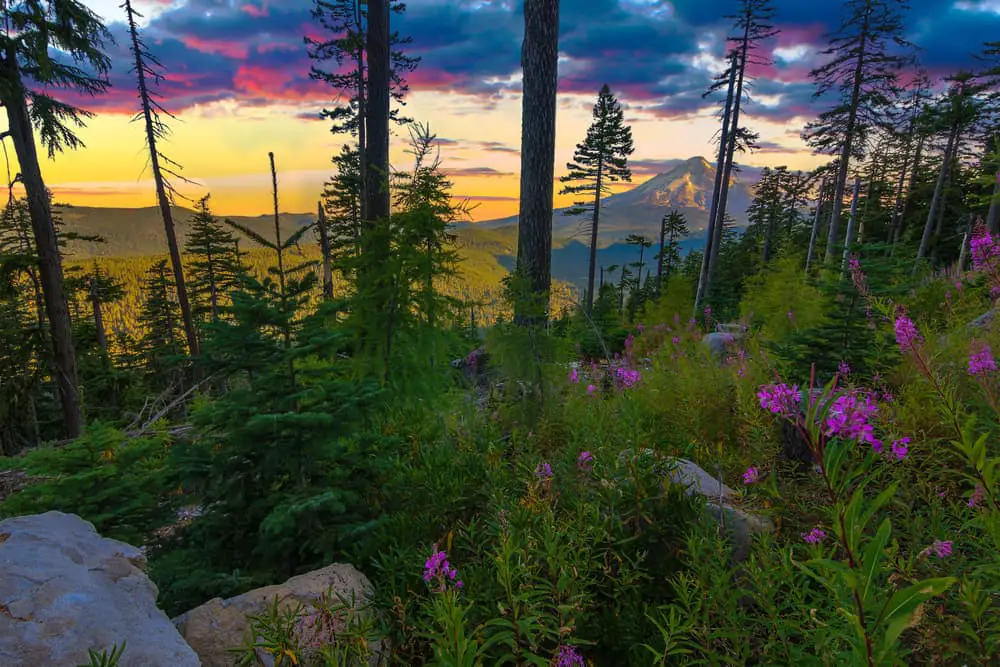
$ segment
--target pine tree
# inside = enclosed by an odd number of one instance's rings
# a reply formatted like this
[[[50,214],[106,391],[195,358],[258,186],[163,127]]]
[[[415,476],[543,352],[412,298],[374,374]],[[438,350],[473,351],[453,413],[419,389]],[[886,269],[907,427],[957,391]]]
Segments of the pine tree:
[[[222,305],[229,292],[237,286],[241,270],[239,261],[235,254],[235,237],[212,213],[209,207],[209,196],[205,195],[198,203],[184,249],[189,258],[188,262],[190,274],[190,293],[193,316],[202,323],[218,321]]]
[[[668,282],[673,269],[680,263],[680,243],[679,239],[688,235],[687,221],[684,215],[673,209],[670,214],[666,215],[661,222],[659,250],[656,256],[658,263],[656,292],[657,296],[661,295],[663,284]]]
[[[567,164],[568,174],[559,179],[564,183],[583,182],[564,187],[559,194],[585,194],[589,199],[577,202],[564,213],[568,215],[580,215],[589,211],[592,215],[589,265],[585,309],[587,315],[591,314],[593,304],[597,246],[601,200],[603,196],[610,193],[610,184],[618,181],[631,182],[631,172],[627,164],[628,158],[634,151],[631,129],[624,122],[624,114],[620,104],[605,83],[600,90],[597,102],[593,109],[593,121],[583,142],[577,144],[573,162]]]
[[[182,377],[178,369],[178,361],[184,353],[184,335],[182,321],[175,297],[176,293],[167,259],[155,263],[148,271],[142,285],[144,298],[138,322],[144,333],[138,343],[138,350],[142,357],[148,382],[158,391],[171,387],[178,390]]]
[[[547,320],[551,279],[551,259],[556,106],[558,82],[558,46],[559,0],[524,0],[524,36],[521,54],[523,77],[522,92],[521,162],[518,231],[517,273],[521,281],[515,301],[515,322],[522,325],[544,324]]]
[[[66,149],[75,149],[83,145],[73,130],[93,114],[56,99],[57,91],[71,91],[86,95],[96,95],[105,92],[110,61],[103,48],[110,35],[96,14],[76,0],[9,0],[3,5],[7,28],[0,36],[0,104],[6,111],[9,129],[0,135],[0,139],[11,138],[20,168],[19,179],[26,191],[46,312],[50,330],[65,431],[69,437],[79,436],[83,424],[71,323],[63,281],[63,270],[50,199],[41,173],[34,133],[36,127],[50,158]]]
[[[177,192],[168,177],[184,178],[178,174],[179,165],[161,153],[157,145],[167,137],[169,129],[161,116],[173,117],[157,100],[158,95],[152,87],[163,79],[162,66],[139,36],[136,19],[143,16],[131,8],[131,0],[125,0],[124,5],[134,61],[133,70],[136,76],[138,93],[141,109],[135,119],[142,118],[144,125],[146,143],[150,158],[150,168],[154,180],[157,200],[164,226],[177,297],[189,350],[192,355],[198,355],[198,339],[184,275],[183,267],[171,209],[172,199]]]
[[[824,262],[831,263],[836,255],[843,201],[851,160],[863,158],[868,147],[869,135],[874,127],[885,121],[887,109],[892,103],[899,71],[912,60],[908,54],[899,54],[898,49],[908,49],[910,45],[902,38],[903,31],[902,12],[906,7],[905,0],[847,0],[844,4],[844,17],[837,31],[829,36],[830,46],[821,53],[831,59],[809,74],[816,84],[815,98],[822,98],[835,93],[839,98],[829,110],[822,113],[818,120],[808,124],[803,134],[805,140],[816,152],[838,155],[838,171],[832,183],[833,203]]]
[[[324,215],[330,247],[331,264],[346,278],[354,277],[352,271],[361,252],[362,219],[361,215],[362,183],[359,152],[345,144],[340,154],[331,159],[336,169],[334,176],[325,185],[323,196]]]

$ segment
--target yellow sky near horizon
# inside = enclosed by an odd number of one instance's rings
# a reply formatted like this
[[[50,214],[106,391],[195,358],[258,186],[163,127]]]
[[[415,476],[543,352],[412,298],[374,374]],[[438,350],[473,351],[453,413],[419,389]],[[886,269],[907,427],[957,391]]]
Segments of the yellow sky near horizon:
[[[201,186],[178,184],[182,193],[195,199],[210,192],[214,211],[220,215],[259,215],[272,210],[267,151],[274,151],[279,175],[279,208],[284,212],[314,211],[325,180],[332,174],[330,160],[346,139],[329,134],[327,122],[301,119],[298,114],[318,111],[298,105],[246,106],[232,100],[186,110],[172,124],[173,134],[161,150],[184,166],[183,174]],[[520,133],[520,96],[507,95],[488,104],[473,96],[416,91],[409,94],[406,114],[429,125],[434,133],[448,141],[440,147],[443,167],[450,172],[456,197],[468,197],[475,207],[471,218],[481,221],[517,213],[519,157]],[[43,175],[58,201],[82,206],[139,207],[155,205],[155,195],[148,171],[142,126],[124,114],[99,114],[79,133],[87,148],[42,161]],[[686,120],[652,118],[640,110],[628,110],[625,116],[632,126],[636,148],[632,161],[704,156],[713,162],[711,139],[718,122],[710,113]],[[824,157],[811,155],[796,135],[794,126],[762,122],[750,116],[747,122],[761,134],[761,139],[788,147],[788,153],[765,152],[743,159],[747,164],[809,169],[824,161]],[[560,100],[557,122],[556,177],[560,176],[590,122],[593,100],[564,95]],[[392,141],[391,159],[395,168],[404,170],[409,164],[406,131],[397,130]],[[556,195],[556,206],[569,204],[572,197]],[[634,178],[634,185],[651,176],[648,172]],[[508,149],[497,153],[496,145]]]

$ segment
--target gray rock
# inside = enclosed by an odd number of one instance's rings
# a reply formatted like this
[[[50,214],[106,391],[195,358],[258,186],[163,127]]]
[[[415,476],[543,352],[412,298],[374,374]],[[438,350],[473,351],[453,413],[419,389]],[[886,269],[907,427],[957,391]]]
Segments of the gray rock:
[[[216,598],[174,619],[174,623],[184,638],[196,651],[204,667],[229,667],[234,664],[234,657],[230,650],[242,647],[249,636],[250,624],[249,616],[265,613],[277,598],[281,611],[293,609],[300,605],[307,618],[297,626],[300,640],[306,643],[324,643],[326,637],[332,637],[343,630],[346,619],[338,618],[332,627],[324,628],[321,634],[309,624],[309,617],[315,616],[314,604],[329,593],[334,604],[340,595],[349,603],[353,600],[358,613],[368,613],[361,608],[371,593],[372,587],[365,575],[352,566],[345,564],[334,564],[318,570],[293,577],[284,583],[256,589],[226,600]],[[381,641],[369,644],[370,655],[369,665],[377,665],[383,651]],[[268,665],[271,657],[258,652],[261,664]]]
[[[706,500],[705,515],[720,524],[730,537],[733,547],[733,559],[737,561],[745,560],[749,554],[753,537],[758,534],[772,532],[776,529],[769,518],[748,511],[739,506],[740,494],[690,460],[674,457],[658,457],[653,450],[646,448],[635,455],[641,465],[648,466],[663,476],[669,476],[671,483],[682,485],[688,496],[700,496]],[[633,455],[631,449],[619,453],[618,460],[620,465]]]
[[[74,515],[53,511],[42,514],[18,517],[0,522],[0,665],[7,667],[70,666],[89,664],[88,648],[99,652],[111,649],[114,644],[126,643],[120,667],[198,667],[200,663],[194,651],[185,643],[166,615],[156,606],[157,588],[144,572],[145,558],[136,547],[99,536],[93,525]]]
[[[702,336],[701,345],[708,350],[709,354],[715,359],[720,361],[725,359],[730,354],[732,349],[742,340],[742,334],[729,332],[711,332]]]

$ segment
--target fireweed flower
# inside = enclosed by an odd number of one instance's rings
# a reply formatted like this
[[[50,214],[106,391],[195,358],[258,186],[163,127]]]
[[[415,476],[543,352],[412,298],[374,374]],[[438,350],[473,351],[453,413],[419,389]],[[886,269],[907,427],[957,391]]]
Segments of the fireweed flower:
[[[973,234],[970,244],[973,266],[977,270],[985,267],[990,263],[992,259],[1000,255],[1000,245],[992,236],[986,227],[982,225],[978,225]]]
[[[570,372],[568,378],[570,382],[575,384],[579,382],[579,374],[577,369],[573,368]]]
[[[826,420],[826,435],[847,440],[853,439],[871,444],[875,452],[881,452],[882,443],[874,437],[874,429],[868,420],[877,413],[878,405],[872,401],[870,396],[865,396],[863,404],[857,394],[844,394],[837,397],[831,407]]]
[[[996,362],[992,354],[990,346],[985,343],[979,343],[973,342],[968,365],[968,371],[971,376],[978,376],[988,374],[996,371]]]
[[[985,496],[985,489],[981,485],[977,485],[975,489],[968,502],[968,506],[971,508],[975,508],[978,504],[984,500]]]
[[[753,466],[749,466],[742,476],[745,485],[750,485],[755,484],[759,479],[759,469]]]
[[[949,540],[950,541],[936,541],[930,546],[925,549],[925,553],[933,553],[940,559],[950,556],[952,554],[953,546],[953,542]]]
[[[615,380],[618,387],[624,389],[633,387],[641,378],[641,374],[638,370],[634,370],[622,367],[620,367],[615,370]]]
[[[893,441],[891,448],[892,452],[897,458],[897,460],[902,460],[908,455],[908,445],[910,440],[909,436]]]
[[[838,368],[838,373],[843,377],[850,375],[851,371],[849,364],[845,361],[840,361]]]
[[[802,400],[796,384],[791,387],[783,383],[764,385],[757,394],[762,408],[779,415],[789,418],[793,413],[795,406]]]
[[[574,647],[566,645],[561,645],[557,655],[556,667],[585,667],[585,663],[583,659],[579,654]]]
[[[900,345],[901,351],[905,352],[915,348],[923,341],[914,323],[905,314],[901,314],[896,317],[894,325],[896,341]]]
[[[640,323],[636,327],[639,334],[642,334],[645,328],[644,324]]]
[[[547,481],[553,477],[553,472],[550,464],[546,462],[541,462],[536,468],[534,474],[539,481]]]
[[[673,336],[672,339],[672,343],[676,345],[679,344],[680,344],[680,338],[677,336]]]
[[[821,529],[815,526],[809,533],[802,533],[802,539],[809,544],[817,544],[823,541],[827,534]]]
[[[594,460],[592,454],[588,451],[584,451],[579,454],[577,461],[577,465],[578,469],[585,472],[589,472],[593,467],[593,462]]]
[[[457,570],[451,566],[444,551],[438,551],[436,543],[433,547],[434,551],[430,557],[425,563],[424,570],[424,580],[429,584],[436,581],[438,587],[431,589],[437,592],[443,592],[451,585],[458,589],[462,588],[463,582],[457,578]]]
[[[588,395],[592,395],[597,391],[597,387],[593,384],[589,384],[587,387],[587,391]]]

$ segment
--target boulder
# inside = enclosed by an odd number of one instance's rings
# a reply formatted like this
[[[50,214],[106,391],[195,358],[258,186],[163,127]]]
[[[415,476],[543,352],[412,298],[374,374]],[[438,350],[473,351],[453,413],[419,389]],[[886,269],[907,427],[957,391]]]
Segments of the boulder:
[[[701,340],[701,345],[706,348],[711,356],[718,361],[723,361],[730,353],[732,349],[743,338],[742,334],[721,331],[706,333]]]
[[[314,608],[312,603],[318,603],[326,595],[331,595],[334,603],[338,603],[338,594],[348,603],[354,602],[355,609],[360,608],[371,594],[372,588],[368,578],[349,564],[334,564],[324,568],[293,577],[281,584],[259,588],[226,600],[216,598],[174,619],[176,628],[197,654],[203,667],[231,667],[234,663],[234,656],[230,650],[244,646],[249,638],[250,628],[249,616],[266,613],[277,597],[280,610],[294,609],[300,603],[308,615]],[[300,638],[306,643],[315,637],[307,618],[302,625]],[[382,651],[381,643],[369,645],[371,652],[370,664],[377,665]],[[339,618],[332,628],[324,629],[327,637],[344,630],[343,620]],[[268,665],[267,657],[261,653],[259,657]]]
[[[200,663],[194,651],[185,643],[166,615],[156,605],[157,589],[144,572],[145,558],[136,547],[100,536],[92,524],[75,515],[53,511],[42,514],[17,517],[0,522],[0,665],[7,667],[74,666],[89,664],[88,649],[109,652],[114,644],[126,643],[119,667],[197,667]]]
[[[690,460],[674,457],[659,457],[650,449],[643,449],[636,455],[643,464],[652,466],[654,471],[669,478],[671,483],[683,486],[688,496],[698,495],[706,499],[705,515],[722,525],[730,537],[733,547],[733,559],[737,561],[745,560],[749,554],[752,540],[755,535],[774,531],[773,522],[767,517],[755,514],[740,507],[740,494]],[[620,463],[631,454],[631,450],[625,450],[617,457]]]

